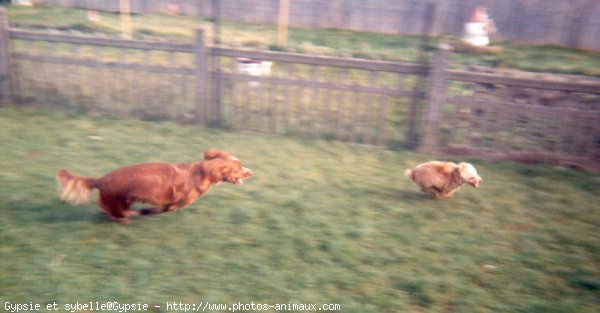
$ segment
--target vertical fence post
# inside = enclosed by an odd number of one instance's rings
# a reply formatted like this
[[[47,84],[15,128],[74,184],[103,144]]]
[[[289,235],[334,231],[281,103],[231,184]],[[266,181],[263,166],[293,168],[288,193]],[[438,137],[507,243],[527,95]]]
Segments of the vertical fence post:
[[[424,131],[424,137],[422,143],[419,148],[420,151],[427,152],[436,152],[439,142],[438,138],[440,134],[440,124],[442,117],[442,107],[445,101],[445,97],[447,82],[446,67],[451,48],[448,44],[441,43],[438,48],[434,61],[430,69],[430,79],[425,108]]]
[[[287,44],[288,30],[289,19],[290,7],[290,0],[279,0],[279,11],[278,15],[277,36],[277,46],[280,48],[286,48]]]
[[[130,0],[119,0],[119,5],[120,17],[121,25],[122,37],[126,39],[132,39],[132,26],[131,11],[131,7]]]
[[[211,62],[210,65],[215,75],[208,73],[211,85],[210,94],[210,110],[211,114],[208,120],[209,125],[214,126],[220,126],[222,113],[221,100],[221,79],[219,75],[220,73],[220,59],[211,54],[207,60]],[[212,10],[214,26],[213,45],[218,47],[221,43],[221,0],[212,0]]]
[[[215,45],[220,45],[221,41],[221,1],[219,0],[213,0],[211,1],[212,15],[212,20],[214,28],[213,41]]]
[[[212,62],[211,66],[213,74],[209,74],[211,90],[210,95],[210,104],[211,104],[209,124],[214,127],[220,127],[221,125],[223,115],[222,108],[222,97],[221,70],[220,59],[214,55],[210,55],[210,59]]]
[[[4,8],[0,8],[0,105],[6,105],[13,101],[13,97],[11,63],[9,29],[8,17]]]
[[[415,148],[418,144],[418,132],[419,126],[418,122],[420,118],[419,109],[422,97],[422,92],[426,87],[427,73],[423,72],[418,78],[415,84],[412,95],[408,121],[408,125],[406,137],[406,147],[410,149]],[[435,20],[436,5],[433,3],[426,3],[421,32],[421,42],[419,52],[418,63],[424,67],[425,67],[429,64],[427,55],[430,45],[430,36],[432,35],[433,27]]]
[[[202,29],[196,29],[194,47],[195,69],[196,82],[195,86],[196,94],[196,120],[204,125],[207,125],[209,121],[209,103],[211,103],[209,96],[210,85],[209,72],[209,48],[206,46],[204,30]]]

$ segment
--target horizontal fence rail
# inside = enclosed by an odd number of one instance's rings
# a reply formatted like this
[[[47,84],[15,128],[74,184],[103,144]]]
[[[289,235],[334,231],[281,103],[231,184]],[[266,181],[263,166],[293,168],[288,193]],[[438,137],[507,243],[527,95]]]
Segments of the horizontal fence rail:
[[[593,93],[597,93],[599,87],[600,81],[595,83],[587,82],[572,83],[570,82],[561,82],[549,80],[532,79],[512,77],[509,77],[496,74],[480,73],[452,70],[448,70],[446,75],[449,80],[463,81],[465,82],[495,84],[517,86],[526,88],[530,88],[576,92]]]
[[[57,42],[84,45],[133,49],[146,50],[153,50],[173,52],[181,52],[194,53],[194,46],[190,44],[174,43],[155,41],[128,40],[108,38],[102,38],[89,36],[58,34],[50,34],[11,29],[10,32],[11,39],[17,39],[33,41]]]
[[[423,65],[419,64],[392,62],[347,58],[342,58],[322,56],[317,56],[289,53],[249,50],[243,49],[213,48],[211,52],[215,55],[230,57],[240,57],[279,62],[283,62],[305,64],[320,66],[327,66],[358,69],[376,71],[382,71],[407,74],[425,75],[427,72],[427,67]]]

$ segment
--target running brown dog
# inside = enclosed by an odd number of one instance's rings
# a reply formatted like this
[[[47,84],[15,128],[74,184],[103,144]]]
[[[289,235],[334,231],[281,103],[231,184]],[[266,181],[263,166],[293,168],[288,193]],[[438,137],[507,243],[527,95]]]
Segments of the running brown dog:
[[[121,223],[130,223],[128,217],[135,215],[144,215],[162,213],[186,207],[208,191],[211,185],[224,181],[239,185],[243,184],[243,179],[252,176],[252,172],[241,165],[241,161],[230,154],[219,150],[207,150],[204,154],[204,160],[186,164],[146,163],[119,168],[100,178],[91,178],[77,176],[66,170],[59,171],[56,177],[61,191],[61,199],[72,204],[78,204],[90,201],[92,189],[97,188],[99,192],[98,205],[112,219]],[[136,202],[149,203],[157,207],[136,210],[132,210],[131,205]]]

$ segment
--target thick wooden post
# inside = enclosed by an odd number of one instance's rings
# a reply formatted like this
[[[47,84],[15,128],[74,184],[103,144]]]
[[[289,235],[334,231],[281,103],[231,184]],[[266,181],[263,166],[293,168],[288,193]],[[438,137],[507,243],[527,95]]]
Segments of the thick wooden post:
[[[220,59],[214,55],[209,54],[209,60],[207,60],[211,62],[210,72],[207,74],[210,80],[209,83],[211,87],[210,98],[211,107],[210,111],[209,120],[209,125],[213,127],[217,127],[221,126],[221,120],[223,115],[222,108],[222,103],[221,98],[222,94],[221,73],[221,64]]]
[[[451,48],[448,44],[443,43],[438,46],[438,50],[434,61],[430,70],[430,78],[425,109],[425,116],[423,128],[424,136],[422,143],[419,148],[420,151],[427,152],[436,152],[439,141],[438,139],[440,134],[439,129],[440,123],[442,116],[442,107],[445,101],[445,97],[447,82],[446,67]]]
[[[12,79],[10,45],[9,26],[7,14],[4,8],[0,8],[0,105],[7,105],[13,101],[13,86]]]
[[[214,27],[213,42],[216,46],[220,45],[221,41],[221,5],[220,0],[213,0],[211,1],[212,11],[212,20]]]
[[[209,49],[205,43],[205,35],[203,29],[197,29],[195,35],[194,52],[195,56],[196,96],[196,117],[197,121],[205,125],[207,125],[209,121],[209,110],[210,96],[209,92],[210,88],[209,61]]]
[[[421,117],[421,109],[423,92],[426,88],[427,78],[427,73],[425,72],[420,74],[413,89],[413,94],[411,98],[411,104],[409,114],[407,131],[406,136],[406,147],[410,149],[417,147],[419,140],[419,124],[418,122]],[[436,5],[432,3],[427,3],[425,9],[423,17],[423,22],[421,32],[421,42],[419,50],[419,54],[418,63],[424,67],[428,67],[430,62],[427,56],[427,53],[430,47],[430,37],[431,37],[435,20]]]

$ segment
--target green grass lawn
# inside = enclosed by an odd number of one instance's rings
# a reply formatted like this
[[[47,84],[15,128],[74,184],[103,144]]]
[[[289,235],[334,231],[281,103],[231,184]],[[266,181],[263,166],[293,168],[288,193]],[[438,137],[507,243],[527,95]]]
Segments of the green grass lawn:
[[[306,53],[415,62],[419,59],[420,36],[411,36],[384,34],[333,29],[320,29],[290,28],[288,36],[288,50]],[[600,76],[600,53],[550,46],[530,46],[506,42],[497,42],[493,44],[503,48],[502,52],[497,54],[456,53],[454,61],[458,67],[479,66],[525,70],[528,71],[589,75]],[[88,21],[86,11],[54,7],[25,7],[7,6],[12,27],[37,30],[50,28],[65,31],[78,31],[85,34],[101,33],[111,36],[119,36],[121,31],[119,14],[100,12],[101,21],[95,23]],[[191,42],[196,27],[213,28],[209,20],[194,17],[180,16],[172,16],[161,14],[149,14],[145,15],[133,15],[133,37],[140,39],[179,41]],[[276,49],[276,26],[266,24],[248,24],[229,21],[224,19],[220,28],[220,41],[227,45]],[[436,44],[438,38],[433,38],[432,45]]]
[[[600,308],[600,176],[556,167],[473,160],[485,182],[479,189],[465,187],[451,199],[440,201],[426,197],[402,175],[404,169],[434,157],[402,151],[390,151],[332,141],[237,133],[165,122],[146,122],[74,115],[38,109],[0,108],[0,302],[18,303],[66,303],[97,301],[142,302],[162,305],[161,313],[167,301],[189,303],[290,303],[340,304],[343,312],[598,312]],[[219,148],[236,154],[255,175],[242,186],[222,183],[186,209],[158,216],[134,218],[131,225],[114,224],[99,213],[94,203],[72,207],[58,201],[54,174],[63,167],[81,175],[98,176],[123,165],[150,161],[189,162],[199,159],[206,148]]]

